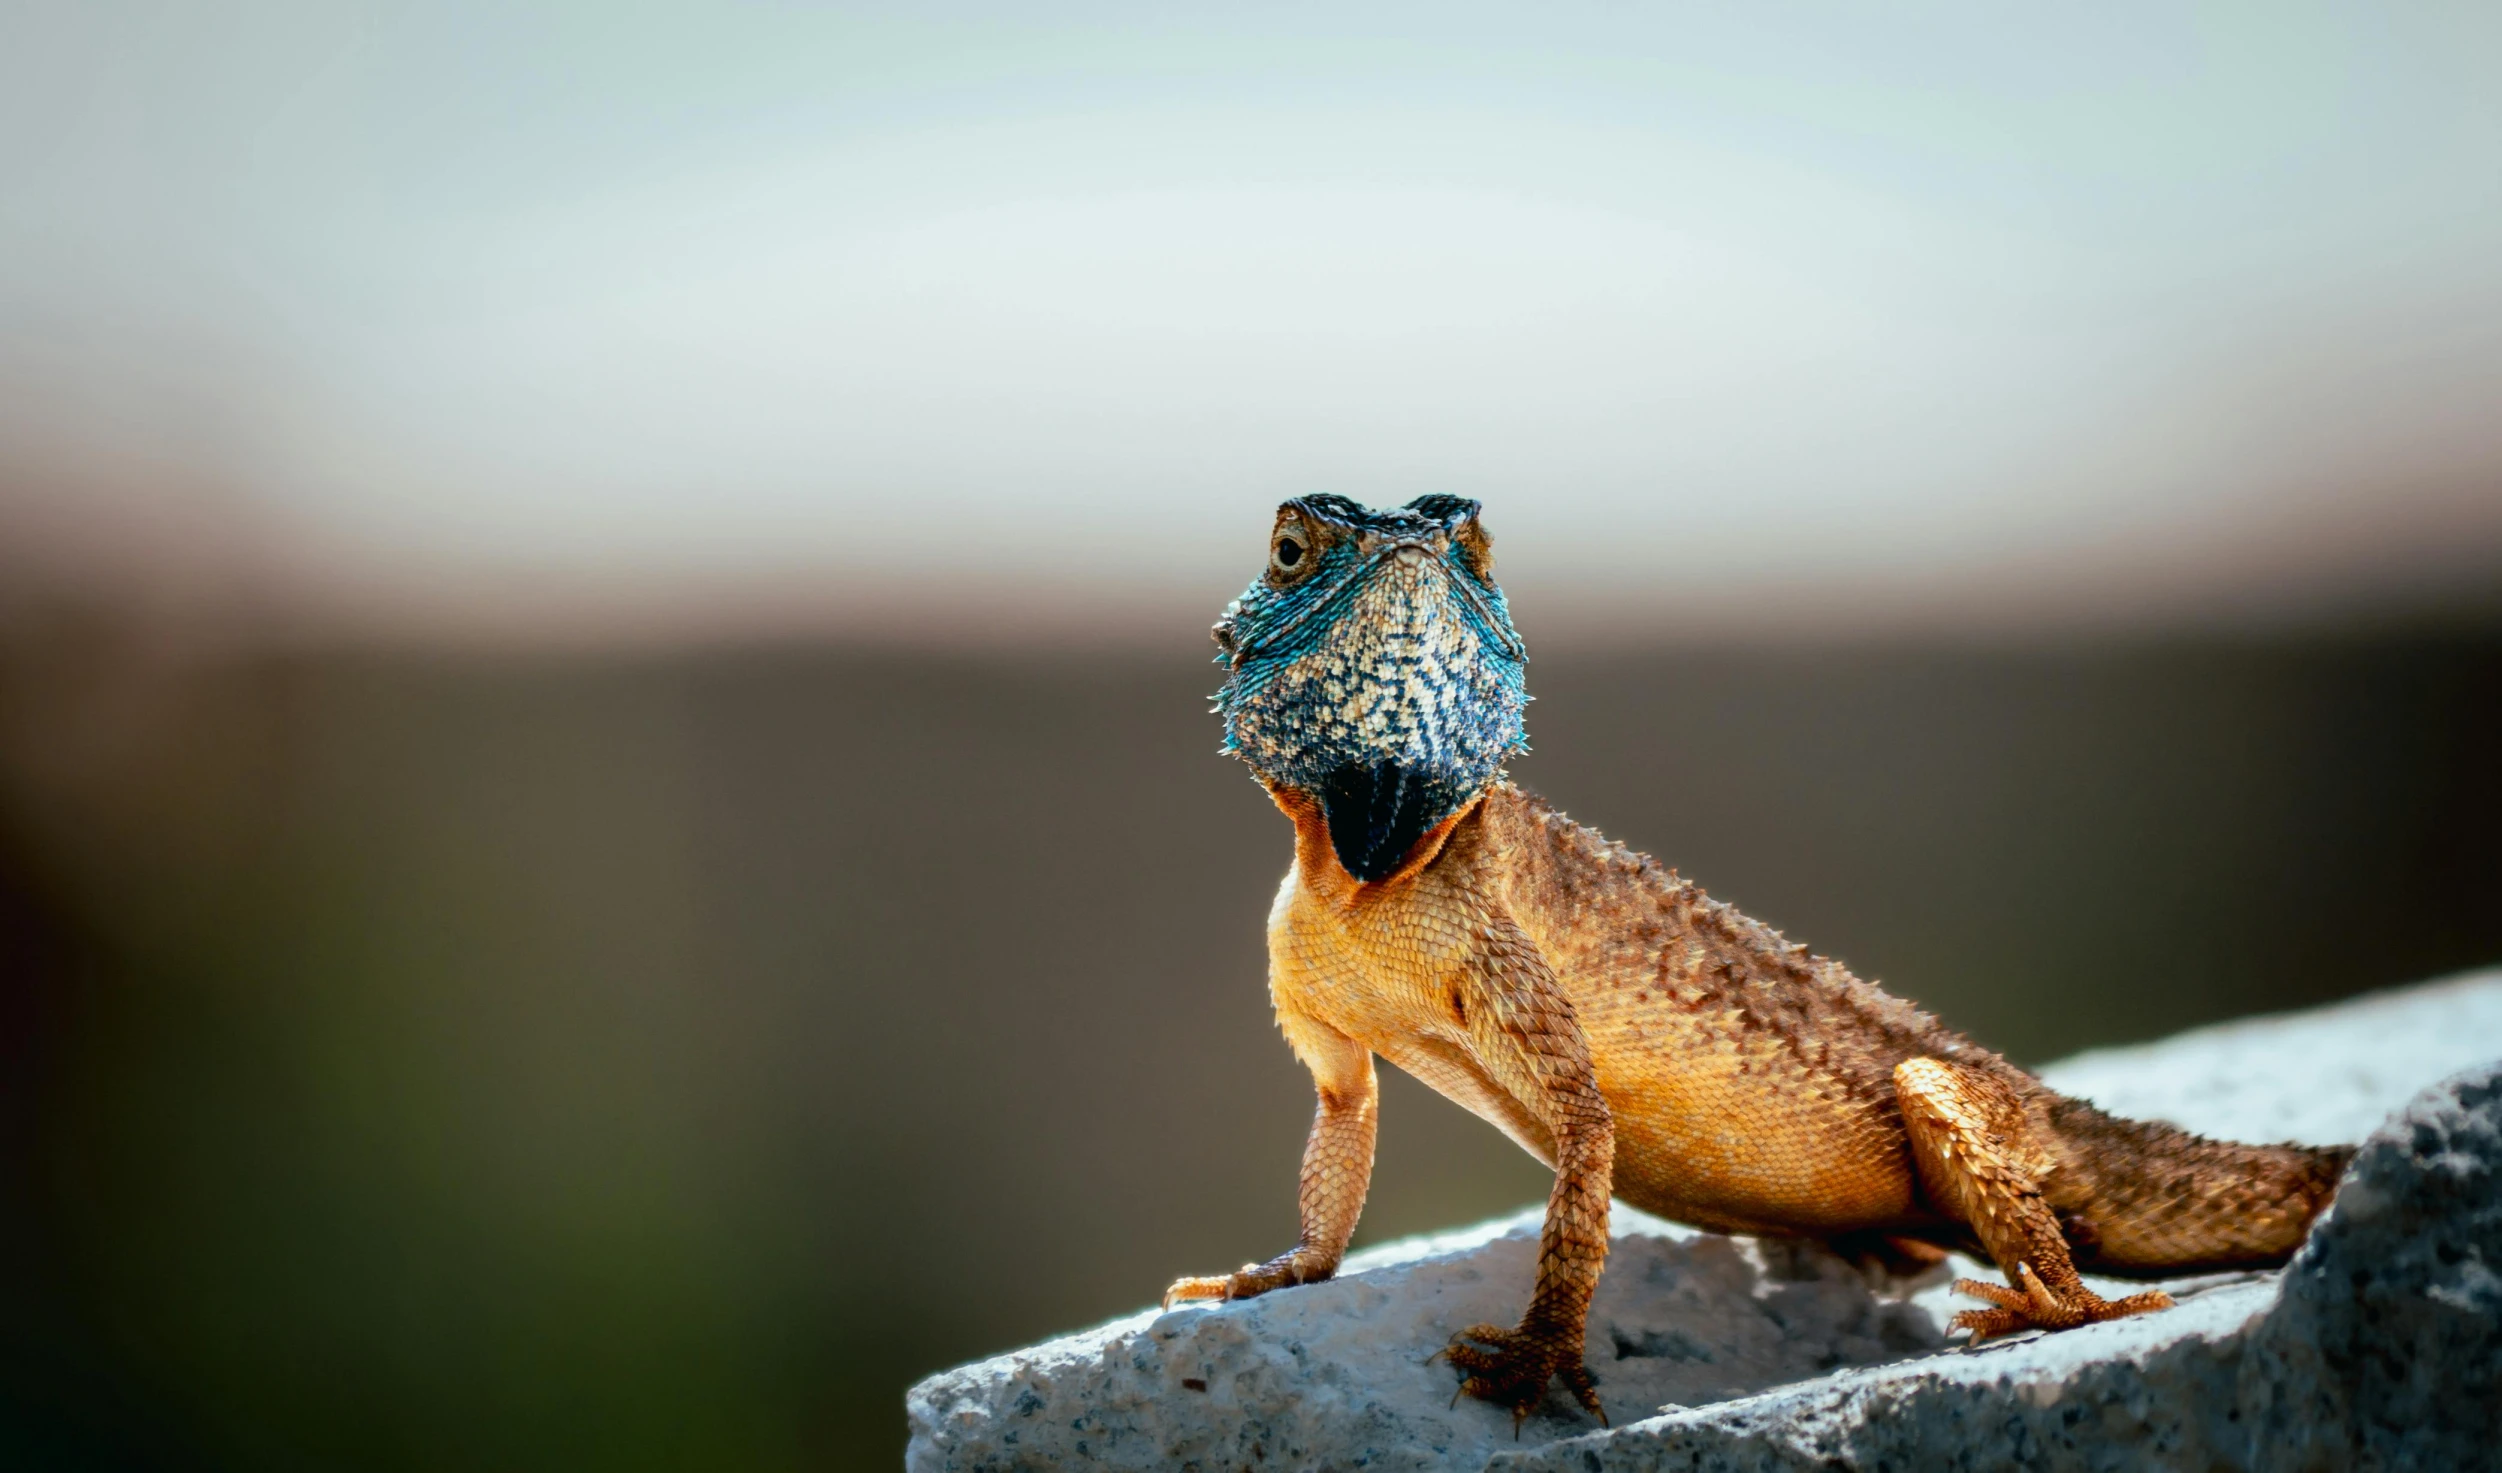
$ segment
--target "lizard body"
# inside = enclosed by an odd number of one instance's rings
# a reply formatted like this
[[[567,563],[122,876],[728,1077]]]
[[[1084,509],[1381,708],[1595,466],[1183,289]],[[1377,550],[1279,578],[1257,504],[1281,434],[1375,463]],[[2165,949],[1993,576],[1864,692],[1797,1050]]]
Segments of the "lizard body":
[[[1372,1163],[1379,1056],[1485,1119],[1556,1171],[1530,1305],[1519,1327],[1469,1326],[1445,1349],[1469,1392],[1526,1414],[1556,1378],[1603,1418],[1582,1354],[1586,1309],[1604,1266],[1610,1193],[1657,1215],[1720,1231],[1811,1236],[1890,1260],[1964,1247],[1994,1259],[2010,1286],[1958,1282],[1992,1307],[1956,1316],[1977,1338],[2033,1326],[2055,1329],[2170,1305],[2160,1292],[2104,1301],[2078,1279],[2077,1268],[2135,1277],[2283,1262],[2331,1197],[2349,1150],[2214,1142],[2070,1100],[1916,1008],[1714,900],[1673,872],[1576,824],[1501,777],[1500,762],[1522,747],[1523,654],[1473,501],[1433,496],[1386,514],[1315,496],[1280,508],[1268,569],[1217,626],[1229,742],[1295,826],[1294,859],[1268,923],[1272,999],[1282,1032],[1314,1077],[1320,1104],[1304,1156],[1299,1243],[1271,1262],[1173,1284],[1166,1300],[1245,1297],[1334,1274],[1360,1214]]]

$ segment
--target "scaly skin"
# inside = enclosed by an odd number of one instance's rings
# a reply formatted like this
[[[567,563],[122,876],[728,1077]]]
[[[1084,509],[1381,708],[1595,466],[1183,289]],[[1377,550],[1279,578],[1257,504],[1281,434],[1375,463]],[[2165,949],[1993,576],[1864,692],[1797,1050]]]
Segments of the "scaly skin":
[[[2332,1195],[2350,1150],[2214,1143],[2162,1125],[2119,1120],[2064,1096],[1911,1006],[1719,903],[1649,858],[1615,846],[1490,772],[1434,823],[1386,865],[1331,816],[1316,783],[1281,781],[1273,755],[1257,774],[1295,829],[1295,857],[1268,924],[1271,991],[1281,1031],[1314,1078],[1320,1104],[1303,1162],[1299,1243],[1271,1262],[1173,1284],[1165,1301],[1251,1296],[1333,1275],[1354,1231],[1371,1171],[1377,1099],[1373,1057],[1385,1058],[1495,1126],[1556,1171],[1531,1302],[1518,1327],[1469,1326],[1445,1349],[1467,1392],[1527,1415],[1555,1378],[1604,1419],[1582,1352],[1587,1309],[1605,1261],[1610,1192],[1656,1215],[1720,1231],[1821,1237],[1853,1251],[1916,1257],[1948,1245],[1987,1254],[2013,1285],[1957,1284],[1993,1306],[1955,1318],[1976,1339],[2030,1327],[2057,1329],[2169,1306],[2161,1292],[2104,1301],[2078,1279],[2078,1267],[2133,1278],[2284,1262]],[[1497,645],[1434,632],[1431,572],[1378,559],[1347,577],[1423,577],[1396,605],[1340,596],[1323,610],[1347,625],[1406,619],[1386,661],[1379,629],[1355,628],[1355,655],[1317,645],[1341,698],[1371,669],[1412,685],[1419,659],[1480,656]],[[1300,726],[1351,746],[1348,762],[1421,762],[1414,733],[1323,716]],[[1281,510],[1280,537],[1352,535],[1332,520],[1352,504],[1300,502]],[[1491,567],[1472,504],[1466,506],[1467,555]],[[1374,878],[1358,878],[1339,851],[1352,844]]]

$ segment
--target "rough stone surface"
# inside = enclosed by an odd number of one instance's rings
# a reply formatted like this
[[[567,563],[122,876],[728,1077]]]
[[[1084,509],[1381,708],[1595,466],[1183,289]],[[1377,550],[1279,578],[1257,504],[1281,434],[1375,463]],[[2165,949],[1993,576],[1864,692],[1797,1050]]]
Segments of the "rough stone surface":
[[[2472,1071],[2406,1105],[2430,1080],[2502,1055],[2502,973],[2483,973],[2303,1014],[2208,1028],[2143,1048],[2097,1051],[2044,1071],[2054,1084],[2123,1112],[2244,1139],[2356,1140],[2390,1114],[2310,1244],[2285,1272],[2175,1282],[2176,1311],[1969,1350],[1943,1350],[1944,1273],[1916,1286],[1877,1282],[1813,1247],[1697,1234],[1616,1205],[1613,1255],[1591,1318],[1590,1360],[1618,1429],[1603,1432],[1556,1396],[1514,1436],[1507,1413],[1478,1403],[1449,1404],[1454,1375],[1424,1359],[1460,1326],[1515,1318],[1532,1274],[1538,1212],[1358,1253],[1339,1280],[1232,1305],[1150,1312],[930,1378],[910,1392],[910,1469],[1137,1468],[1651,1469],[1656,1468],[2295,1468],[2492,1466],[2502,1451],[2502,1073]]]
[[[2282,1300],[2254,1333],[2241,1387],[2246,1423],[2262,1431],[2260,1447],[2285,1455],[2276,1466],[2337,1466],[2349,1456],[2359,1466],[2398,1468],[2490,1468],[2502,1464],[2502,1065],[2467,1071],[2427,1093],[2375,1135],[2349,1175],[2333,1211],[2285,1274]]]
[[[1474,1468],[1515,1439],[1509,1414],[1476,1402],[1451,1405],[1454,1373],[1426,1360],[1460,1326],[1514,1320],[1534,1271],[1539,1213],[1533,1210],[1462,1233],[1404,1243],[1356,1257],[1338,1280],[1235,1304],[1151,1312],[923,1382],[908,1398],[915,1434],[907,1465],[917,1469],[1004,1469],[1083,1461],[1111,1468]],[[1591,1359],[1605,1370],[1604,1398],[1624,1416],[1643,1416],[1663,1404],[1714,1402],[1817,1375],[1834,1367],[1891,1360],[1944,1345],[1936,1320],[1916,1305],[1879,1300],[1858,1271],[1816,1248],[1695,1234],[1617,1206],[1619,1234],[1591,1318]],[[1558,1397],[1521,1432],[1532,1443],[1586,1430],[1590,1420]]]

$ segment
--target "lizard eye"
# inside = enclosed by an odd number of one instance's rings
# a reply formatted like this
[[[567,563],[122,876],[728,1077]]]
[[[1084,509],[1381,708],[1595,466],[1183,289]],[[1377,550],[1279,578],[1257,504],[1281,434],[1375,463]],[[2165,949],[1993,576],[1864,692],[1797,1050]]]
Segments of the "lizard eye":
[[[1269,572],[1269,580],[1273,586],[1283,587],[1294,583],[1308,575],[1317,562],[1311,531],[1300,516],[1289,510],[1280,520],[1273,534]]]

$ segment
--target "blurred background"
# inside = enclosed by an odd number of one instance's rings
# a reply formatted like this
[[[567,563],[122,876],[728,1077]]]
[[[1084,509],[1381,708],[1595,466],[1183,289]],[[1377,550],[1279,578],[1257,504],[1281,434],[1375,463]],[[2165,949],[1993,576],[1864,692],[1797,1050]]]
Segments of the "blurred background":
[[[1268,1020],[1259,936],[1288,831],[1215,742],[1206,625],[1259,567],[1271,507],[1288,494],[1480,496],[1534,661],[1528,785],[2025,1062],[2502,960],[2502,12],[2488,5],[1569,7],[891,7],[46,3],[0,2],[0,1240],[15,1288],[0,1324],[0,1462],[17,1469],[891,1467],[917,1375],[1146,1305],[1165,1283],[1286,1247],[1310,1091]],[[1458,1109],[1392,1077],[1367,1240],[1458,1223],[1542,1198],[1539,1168]]]

